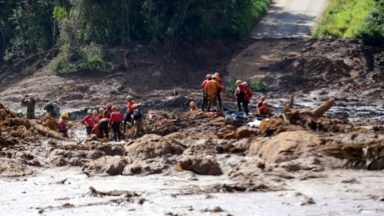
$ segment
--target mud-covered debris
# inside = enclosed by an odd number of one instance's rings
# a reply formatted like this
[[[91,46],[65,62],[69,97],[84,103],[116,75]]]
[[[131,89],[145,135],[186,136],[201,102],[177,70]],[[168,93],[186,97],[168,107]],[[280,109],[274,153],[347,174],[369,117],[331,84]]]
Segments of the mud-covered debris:
[[[88,162],[88,163],[83,166],[82,171],[84,173],[88,175],[121,175],[127,163],[127,161],[124,157],[118,156],[105,156],[96,160]]]
[[[181,171],[182,170],[186,170],[191,171],[197,174],[204,175],[219,175],[223,174],[223,172],[220,167],[215,158],[208,156],[199,156],[201,157],[193,156],[195,157],[190,156],[181,160],[177,165],[176,169]]]

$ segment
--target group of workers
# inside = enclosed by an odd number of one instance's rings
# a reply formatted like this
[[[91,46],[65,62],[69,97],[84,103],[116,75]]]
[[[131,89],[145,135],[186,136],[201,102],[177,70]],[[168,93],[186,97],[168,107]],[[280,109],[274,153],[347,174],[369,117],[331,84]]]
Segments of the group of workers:
[[[203,91],[203,96],[202,111],[206,111],[211,112],[214,107],[216,107],[216,111],[223,111],[221,92],[225,91],[224,90],[224,84],[221,78],[220,73],[217,72],[213,74],[207,74],[205,80],[201,83],[200,87]],[[238,111],[240,112],[244,111],[246,115],[249,115],[249,110],[248,106],[253,95],[253,90],[249,87],[247,82],[243,82],[240,80],[236,80],[236,87],[234,91],[234,95],[235,95],[237,99],[237,103]],[[268,115],[272,115],[271,111],[268,107],[265,96],[264,96],[257,102],[256,106],[259,115],[264,116]],[[194,101],[191,105],[191,107],[195,106]]]
[[[109,134],[111,130],[115,141],[119,141],[123,138],[123,134],[121,130],[121,124],[123,121],[123,132],[125,133],[128,123],[133,126],[135,130],[134,134],[134,138],[141,136],[142,130],[142,122],[141,118],[142,116],[139,103],[135,103],[132,96],[127,96],[127,111],[124,119],[120,111],[112,103],[108,103],[105,108],[94,109],[94,110],[89,109],[86,116],[80,121],[86,128],[86,132],[88,136],[95,135],[99,138],[105,138],[109,139]],[[69,131],[74,124],[69,119],[69,112],[64,112],[60,113],[60,109],[56,103],[47,103],[44,107],[47,113],[43,120],[43,125],[52,130],[59,132],[65,137],[69,137]],[[22,101],[22,105],[27,106],[27,119],[35,119],[35,109],[36,99],[29,95],[25,95]],[[57,122],[56,119],[59,115],[59,119]]]
[[[88,110],[87,115],[81,121],[82,124],[86,126],[86,131],[88,136],[95,134],[99,138],[105,138],[109,139],[109,133],[111,129],[113,136],[113,140],[120,141],[125,133],[127,127],[127,123],[131,124],[135,128],[134,138],[138,138],[141,134],[142,128],[142,117],[140,109],[139,110],[140,105],[139,103],[135,103],[132,96],[127,96],[127,111],[124,118],[122,114],[116,106],[112,105],[112,103],[108,103],[105,108],[101,108],[98,110]],[[121,127],[121,123],[123,123],[123,132],[122,134]]]
[[[108,103],[105,108],[94,109],[94,110],[89,109],[86,116],[80,121],[86,128],[86,132],[88,136],[96,136],[99,138],[105,138],[109,139],[109,134],[111,130],[115,141],[120,141],[123,137],[126,131],[127,123],[133,126],[134,130],[134,138],[140,137],[142,132],[142,116],[139,103],[135,103],[132,96],[127,96],[127,111],[124,118],[121,112],[112,103]],[[203,96],[202,111],[214,111],[218,112],[223,111],[223,107],[221,94],[224,90],[224,84],[219,72],[212,74],[207,74],[205,79],[200,86],[203,91]],[[69,117],[68,111],[60,113],[60,109],[57,104],[51,103],[47,103],[44,107],[48,114],[44,120],[44,126],[56,131],[60,132],[63,136],[68,137],[68,131],[73,126],[72,122],[68,121]],[[248,83],[237,80],[235,89],[233,93],[236,97],[238,110],[240,112],[244,111],[246,115],[249,115],[249,104],[253,95],[252,89],[248,85]],[[36,100],[28,94],[22,100],[22,105],[27,106],[27,118],[31,119],[35,119],[35,108]],[[260,116],[272,116],[273,114],[268,107],[265,96],[264,96],[257,102],[256,107]],[[191,111],[197,110],[197,106],[195,102],[190,102]],[[121,130],[121,123],[123,123],[123,134]],[[58,121],[55,119],[60,116]]]

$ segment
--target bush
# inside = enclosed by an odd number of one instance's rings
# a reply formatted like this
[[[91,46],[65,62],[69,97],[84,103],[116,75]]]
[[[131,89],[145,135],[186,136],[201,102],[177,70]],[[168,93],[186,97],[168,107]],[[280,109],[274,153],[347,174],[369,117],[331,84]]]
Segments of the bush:
[[[111,63],[104,60],[103,55],[101,50],[97,45],[92,44],[82,47],[81,47],[79,51],[75,50],[69,50],[67,47],[69,46],[63,46],[65,47],[62,52],[59,56],[57,65],[54,69],[54,73],[59,74],[71,73],[78,72],[94,72],[103,71],[111,68]]]
[[[358,36],[370,12],[374,9],[376,4],[374,0],[331,0],[330,4],[324,13],[323,19],[318,26],[314,34],[314,37],[321,38],[354,38]]]
[[[377,8],[373,11],[371,12],[361,30],[359,33],[359,35],[363,40],[366,44],[371,45],[383,47],[384,45],[384,0],[377,0]]]

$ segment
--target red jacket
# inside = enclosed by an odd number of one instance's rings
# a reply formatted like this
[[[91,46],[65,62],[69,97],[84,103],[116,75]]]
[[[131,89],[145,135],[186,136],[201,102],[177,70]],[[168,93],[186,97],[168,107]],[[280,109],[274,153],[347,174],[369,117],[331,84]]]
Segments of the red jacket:
[[[96,126],[99,122],[99,116],[95,116],[93,117],[94,123]]]
[[[89,115],[88,115],[84,117],[81,122],[83,124],[90,127],[94,127],[95,123],[94,117]]]
[[[128,101],[127,106],[127,112],[129,113],[133,113],[134,109],[133,105],[135,104],[134,101]]]
[[[110,116],[110,121],[111,125],[113,123],[120,123],[122,121],[122,117],[121,113],[117,111],[113,111]]]
[[[245,100],[249,102],[251,99],[253,95],[252,89],[248,87],[246,87],[244,91],[245,93]]]
[[[207,80],[204,80],[200,86],[200,88],[205,89],[206,85],[209,80],[205,79]]]
[[[110,118],[110,116],[112,112],[112,110],[108,109],[106,110],[105,110],[103,114],[103,118]]]

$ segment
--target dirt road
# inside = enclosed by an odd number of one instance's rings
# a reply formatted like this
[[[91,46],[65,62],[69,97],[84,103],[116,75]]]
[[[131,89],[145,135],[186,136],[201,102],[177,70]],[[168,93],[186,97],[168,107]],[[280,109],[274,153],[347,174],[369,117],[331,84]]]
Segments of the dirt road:
[[[251,38],[259,39],[262,38],[302,38],[309,37],[313,28],[316,24],[327,5],[330,0],[273,0],[268,13],[254,29],[250,35]]]

